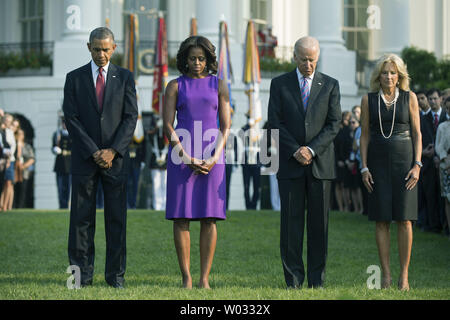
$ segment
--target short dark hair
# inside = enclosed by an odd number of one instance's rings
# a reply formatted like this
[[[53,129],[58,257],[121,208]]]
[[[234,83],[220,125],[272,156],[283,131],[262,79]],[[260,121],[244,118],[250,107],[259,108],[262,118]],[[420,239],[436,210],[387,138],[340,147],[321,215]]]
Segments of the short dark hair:
[[[188,72],[187,63],[188,55],[191,48],[198,47],[203,49],[205,53],[207,61],[206,66],[208,73],[216,74],[218,69],[218,65],[216,56],[215,51],[215,47],[207,38],[200,36],[191,36],[183,41],[181,44],[177,54],[177,68],[182,74],[186,74]]]
[[[426,97],[426,93],[425,90],[421,89],[415,91],[416,96],[420,94],[424,94]]]
[[[112,31],[108,28],[104,27],[98,27],[91,32],[89,38],[89,43],[93,43],[91,42],[95,39],[102,40],[109,38],[111,38],[114,43],[114,35]]]
[[[441,94],[441,93],[439,89],[436,88],[432,88],[428,90],[426,94],[427,97],[431,96],[432,94],[436,92],[440,98]]]

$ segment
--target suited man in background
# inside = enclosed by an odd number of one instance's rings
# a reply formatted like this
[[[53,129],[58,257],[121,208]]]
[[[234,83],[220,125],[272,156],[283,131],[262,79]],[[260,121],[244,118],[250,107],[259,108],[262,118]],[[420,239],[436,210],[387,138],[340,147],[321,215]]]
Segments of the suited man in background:
[[[423,166],[421,170],[421,176],[425,202],[426,218],[422,223],[421,227],[426,231],[437,233],[441,233],[442,227],[440,214],[443,205],[441,200],[440,193],[439,172],[438,165],[440,161],[436,155],[434,146],[435,144],[437,128],[440,123],[446,120],[446,116],[441,107],[441,94],[438,89],[434,88],[428,90],[426,94],[428,99],[428,103],[430,107],[430,111],[421,116],[421,127],[423,151],[422,154],[422,160]]]
[[[130,71],[111,64],[110,59],[116,47],[113,33],[107,28],[101,27],[92,31],[87,45],[92,57],[91,62],[67,74],[64,90],[64,98],[63,109],[67,127],[72,141],[71,165],[72,179],[72,191],[68,251],[70,264],[78,266],[81,272],[81,286],[92,285],[95,255],[94,244],[97,185],[101,181],[104,193],[104,207],[106,242],[106,255],[105,278],[109,285],[116,288],[123,288],[126,263],[126,228],[127,196],[126,189],[129,160],[128,148],[135,130],[138,113],[134,77]]]
[[[341,119],[340,94],[338,81],[316,70],[320,52],[319,43],[314,37],[304,37],[295,42],[294,57],[297,65],[297,69],[273,79],[271,83],[268,111],[269,128],[279,130],[279,170],[277,174],[281,203],[280,249],[285,279],[288,288],[301,288],[305,277],[305,272],[302,257],[305,216],[305,206],[307,210],[307,271],[308,287],[322,287],[324,282],[328,237],[328,220],[331,186],[331,180],[336,178],[333,141],[338,132]]]

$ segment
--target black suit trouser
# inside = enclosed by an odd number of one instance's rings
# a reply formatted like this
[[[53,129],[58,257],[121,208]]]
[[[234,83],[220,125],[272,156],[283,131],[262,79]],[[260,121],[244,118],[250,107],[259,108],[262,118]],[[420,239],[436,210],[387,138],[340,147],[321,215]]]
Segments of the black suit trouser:
[[[261,176],[260,170],[261,170],[259,165],[252,165],[244,164],[242,167],[243,176],[244,184],[244,193],[246,208],[248,210],[256,210],[260,194],[260,174]],[[253,191],[251,196],[250,194],[250,184],[251,180],[253,185],[252,189]]]
[[[434,168],[434,163],[430,163],[430,167],[424,170],[422,177],[422,182],[425,201],[427,228],[431,231],[440,231],[442,227],[441,225],[439,200],[440,196],[439,174],[438,170]]]
[[[279,186],[281,205],[281,215],[280,248],[282,263],[284,271],[285,280],[288,287],[301,287],[305,277],[305,273],[303,261],[303,244],[305,221],[305,207],[307,211],[306,217],[307,237],[307,271],[308,287],[315,287],[323,286],[325,275],[325,270],[328,242],[328,222],[330,198],[331,181],[327,180],[320,180],[313,177],[311,170],[311,166],[307,166],[303,177],[294,179],[279,179]]]
[[[76,265],[80,268],[81,274],[81,284],[92,284],[94,270],[95,248],[94,241],[96,221],[96,197],[99,180],[101,180],[104,192],[104,214],[106,241],[106,254],[105,279],[110,285],[123,284],[126,265],[126,214],[127,210],[126,193],[126,175],[115,176],[108,174],[108,170],[101,170],[94,174],[86,176],[82,175],[72,175],[72,195],[69,234],[68,249],[69,261],[71,265]]]

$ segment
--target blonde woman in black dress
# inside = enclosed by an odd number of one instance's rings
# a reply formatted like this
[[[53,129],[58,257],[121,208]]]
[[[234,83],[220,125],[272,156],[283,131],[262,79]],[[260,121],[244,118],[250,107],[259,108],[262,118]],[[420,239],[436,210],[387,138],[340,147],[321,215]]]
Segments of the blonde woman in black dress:
[[[369,193],[368,202],[368,216],[370,221],[376,221],[376,241],[383,275],[382,282],[382,288],[387,288],[392,284],[389,259],[390,241],[390,225],[392,221],[397,222],[398,230],[398,245],[400,265],[400,271],[398,286],[400,290],[409,290],[408,273],[412,243],[412,221],[417,220],[417,190],[416,185],[418,181],[421,167],[422,140],[420,129],[419,109],[416,95],[409,90],[409,77],[404,63],[401,58],[394,54],[386,54],[379,59],[371,78],[371,92],[363,97],[361,105],[362,109],[361,120],[362,132],[360,142],[362,167],[361,171],[363,182]]]

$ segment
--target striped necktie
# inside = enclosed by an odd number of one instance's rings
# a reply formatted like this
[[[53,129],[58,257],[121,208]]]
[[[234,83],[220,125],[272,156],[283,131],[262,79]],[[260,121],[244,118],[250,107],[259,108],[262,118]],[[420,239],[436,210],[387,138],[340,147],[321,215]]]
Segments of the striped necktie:
[[[308,79],[307,77],[303,77],[301,83],[301,92],[304,109],[306,111],[308,105],[309,95],[310,95],[309,90],[309,85],[307,79]]]

